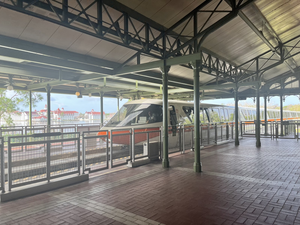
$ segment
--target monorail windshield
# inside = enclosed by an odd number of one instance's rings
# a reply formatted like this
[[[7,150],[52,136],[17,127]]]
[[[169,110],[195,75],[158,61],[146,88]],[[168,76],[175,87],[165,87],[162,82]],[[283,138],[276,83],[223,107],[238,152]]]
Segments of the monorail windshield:
[[[122,107],[112,118],[105,126],[108,127],[120,127],[138,125],[147,124],[151,123],[162,122],[162,107],[161,105],[157,105],[146,103],[142,103],[144,104],[131,104],[123,105]]]

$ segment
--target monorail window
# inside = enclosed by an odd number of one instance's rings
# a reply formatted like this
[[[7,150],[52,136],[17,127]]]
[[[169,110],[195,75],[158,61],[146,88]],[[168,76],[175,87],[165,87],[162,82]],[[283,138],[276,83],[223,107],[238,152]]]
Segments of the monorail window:
[[[123,106],[113,117],[107,124],[106,126],[109,127],[119,127],[137,125],[147,124],[151,123],[162,122],[162,106],[160,105],[149,104],[145,103],[146,104],[131,104],[123,105]]]
[[[209,112],[210,116],[210,122],[220,122],[222,121],[220,117],[220,113],[219,108],[210,108],[210,114]]]
[[[186,117],[183,118],[183,124],[193,124],[194,122],[194,108],[192,107],[183,106],[183,108],[182,108],[185,113]],[[208,121],[206,109],[207,111],[207,109],[200,108],[200,123],[207,123]]]
[[[234,121],[234,109],[233,108],[229,108],[228,111],[229,115],[229,119],[230,123],[232,121]]]

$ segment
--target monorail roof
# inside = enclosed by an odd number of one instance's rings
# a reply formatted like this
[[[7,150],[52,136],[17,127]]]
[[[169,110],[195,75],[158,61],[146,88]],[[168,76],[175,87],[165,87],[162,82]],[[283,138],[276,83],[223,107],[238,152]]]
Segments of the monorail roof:
[[[254,87],[259,81],[261,85],[261,95],[278,95],[282,93],[288,95],[299,94],[300,26],[300,2],[296,0],[285,1],[251,0],[232,1],[224,0],[199,0],[195,1],[175,0],[154,1],[150,0],[121,0],[85,1],[69,0],[67,5],[62,5],[63,0],[51,1],[35,1],[23,0],[19,6],[12,1],[0,0],[0,88],[6,88],[9,83],[16,89],[45,92],[45,87],[50,84],[52,93],[73,94],[78,90],[84,95],[92,94],[97,97],[101,91],[105,97],[144,98],[161,98],[161,72],[157,66],[163,58],[174,60],[169,72],[169,99],[193,100],[193,70],[186,56],[194,55],[193,45],[195,38],[201,48],[201,56],[194,56],[202,61],[200,80],[201,99],[233,97],[233,89],[236,83],[239,85],[239,93],[242,98],[256,96]],[[206,38],[200,43],[200,38],[208,34]],[[162,51],[165,46],[165,57],[161,56]],[[197,20],[197,29],[194,30],[194,24]],[[140,70],[136,69],[138,64],[142,65]]]

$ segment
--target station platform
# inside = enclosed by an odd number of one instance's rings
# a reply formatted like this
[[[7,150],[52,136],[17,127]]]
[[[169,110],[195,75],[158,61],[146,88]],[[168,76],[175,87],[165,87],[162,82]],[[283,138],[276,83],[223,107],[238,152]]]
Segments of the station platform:
[[[299,143],[295,140],[278,140],[262,139],[262,148],[255,148],[255,138],[244,138],[237,147],[232,143],[201,149],[201,159],[203,167],[203,172],[198,174],[193,171],[194,153],[189,151],[184,154],[176,154],[170,157],[170,169],[163,169],[160,162],[135,168],[119,167],[113,171],[107,171],[90,175],[90,180],[86,182],[41,194],[5,203],[0,203],[0,224],[73,224],[108,224],[112,225],[123,224],[169,224],[173,225],[200,224],[300,224],[300,216],[299,212],[300,204],[300,152]]]

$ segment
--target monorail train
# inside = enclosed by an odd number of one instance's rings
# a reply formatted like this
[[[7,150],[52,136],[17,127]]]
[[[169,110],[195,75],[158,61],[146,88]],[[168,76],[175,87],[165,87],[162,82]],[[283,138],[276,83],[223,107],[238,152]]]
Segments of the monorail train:
[[[140,100],[136,100],[127,102],[123,106],[101,130],[117,130],[113,133],[118,134],[123,133],[135,127],[135,132],[152,131],[158,130],[163,124],[163,101],[154,99],[144,99]],[[193,102],[189,102],[170,100],[169,103],[169,126],[173,129],[170,129],[169,134],[170,138],[172,139],[172,136],[176,136],[176,127],[179,125],[193,125],[194,121],[194,106]],[[234,107],[221,105],[201,103],[200,106],[200,121],[202,124],[211,123],[229,123],[234,122]],[[239,107],[239,121],[254,121],[256,118],[256,108]],[[268,121],[275,121],[280,120],[280,110],[268,109],[267,116]],[[287,120],[300,118],[300,112],[284,111],[284,119]],[[117,144],[129,144],[129,140],[128,137],[119,135],[114,138],[113,142]],[[142,143],[146,140],[146,135],[137,135],[135,139],[135,144]],[[152,132],[150,135],[150,140],[158,136],[159,132]],[[264,121],[264,109],[261,109],[261,120]],[[121,129],[124,131],[116,131]],[[172,142],[169,138],[169,142],[172,143]],[[191,140],[185,140],[188,142]]]

